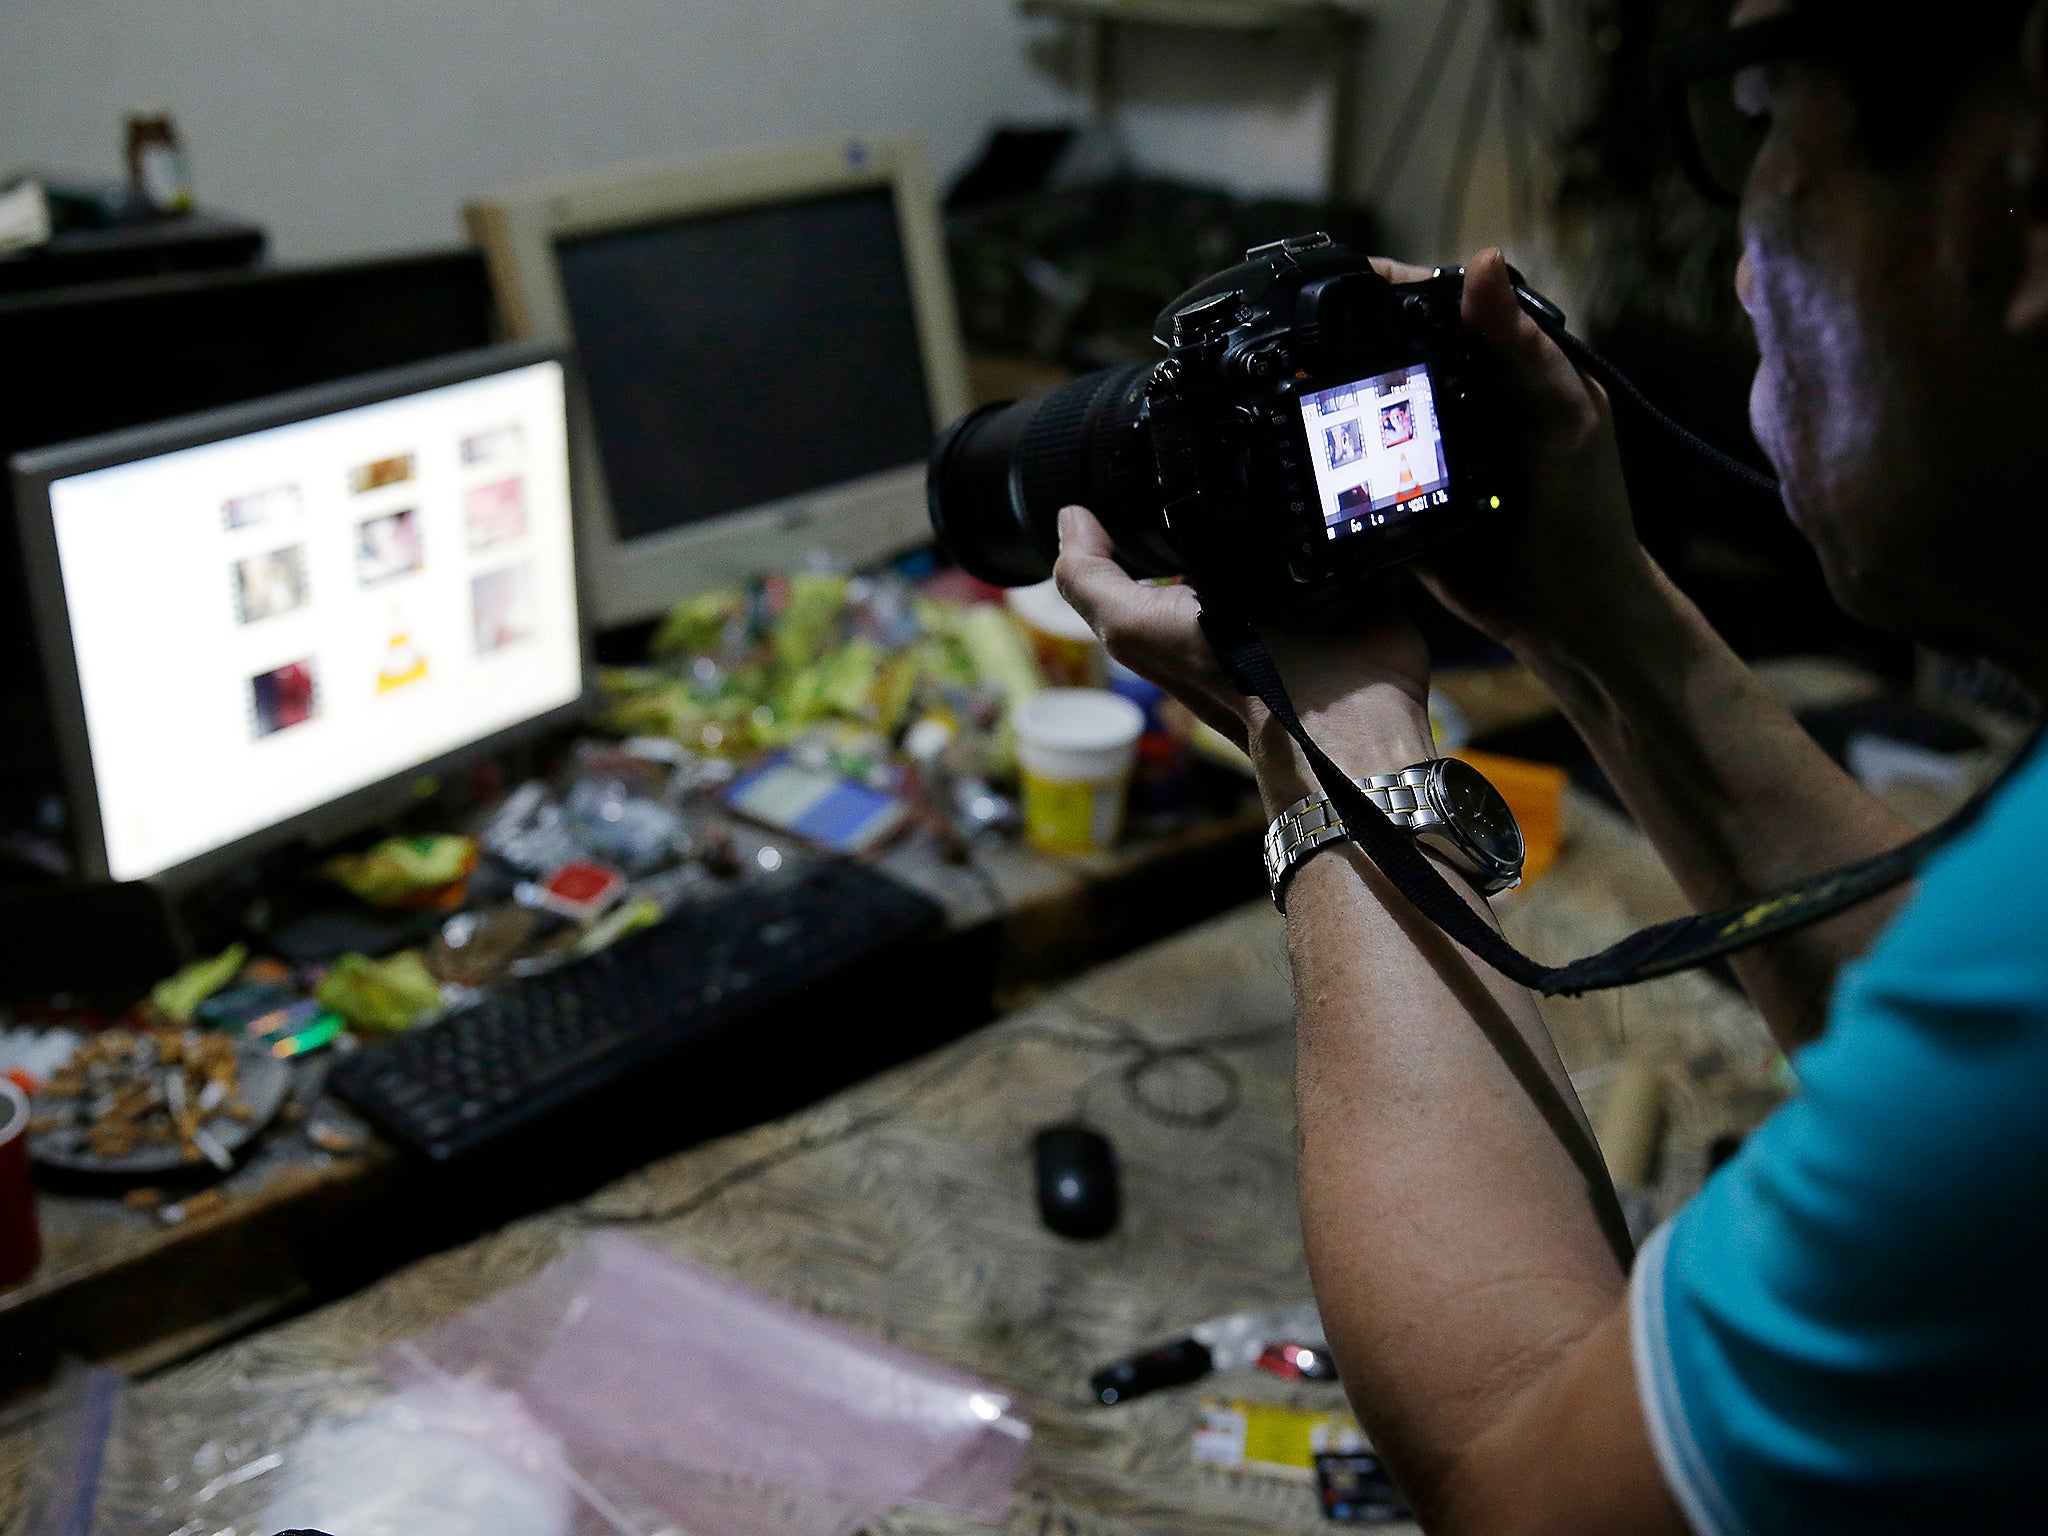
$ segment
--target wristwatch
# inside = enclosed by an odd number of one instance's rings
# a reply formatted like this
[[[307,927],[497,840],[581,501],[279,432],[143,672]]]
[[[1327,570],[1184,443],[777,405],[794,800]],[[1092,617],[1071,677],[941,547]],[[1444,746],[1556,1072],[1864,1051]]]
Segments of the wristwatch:
[[[1486,897],[1519,885],[1526,851],[1521,831],[1504,797],[1478,770],[1454,757],[1423,762],[1398,772],[1353,780],[1396,826],[1408,832],[1439,855]],[[1263,850],[1272,900],[1283,913],[1286,887],[1296,869],[1322,847],[1349,836],[1329,797],[1314,793],[1289,807],[1269,825]]]

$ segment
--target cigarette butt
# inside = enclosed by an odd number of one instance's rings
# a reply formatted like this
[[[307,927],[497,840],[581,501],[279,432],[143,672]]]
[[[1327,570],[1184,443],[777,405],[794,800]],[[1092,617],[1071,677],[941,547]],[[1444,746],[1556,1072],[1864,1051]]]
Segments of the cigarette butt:
[[[1620,1189],[1640,1189],[1648,1183],[1657,1150],[1662,1122],[1662,1082],[1658,1070],[1646,1061],[1625,1057],[1611,1085],[1595,1132],[1614,1183]]]

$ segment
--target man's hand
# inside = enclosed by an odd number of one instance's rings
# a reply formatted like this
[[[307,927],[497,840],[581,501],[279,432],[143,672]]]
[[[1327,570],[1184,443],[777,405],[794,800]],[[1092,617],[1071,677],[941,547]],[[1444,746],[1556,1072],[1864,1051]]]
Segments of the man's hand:
[[[1517,651],[1556,645],[1577,651],[1615,637],[1611,620],[1625,605],[1622,598],[1652,581],[1650,563],[1636,536],[1606,392],[1584,377],[1524,310],[1512,287],[1503,253],[1489,249],[1473,259],[1467,270],[1461,317],[1495,362],[1517,448],[1521,501],[1485,540],[1436,556],[1425,565],[1424,580],[1455,612]],[[1383,268],[1403,281],[1409,269]]]
[[[1396,771],[1432,755],[1427,717],[1428,657],[1423,641],[1400,609],[1398,587],[1389,582],[1351,593],[1336,607],[1322,607],[1265,636],[1307,729],[1341,766],[1355,775]],[[1102,637],[1112,657],[1169,690],[1206,722],[1251,753],[1270,807],[1276,809],[1307,793],[1312,779],[1294,744],[1260,702],[1244,695],[1223,675],[1199,627],[1199,596],[1185,585],[1153,586],[1135,581],[1115,563],[1111,542],[1093,515],[1079,506],[1060,513],[1061,552],[1055,573],[1061,592]]]

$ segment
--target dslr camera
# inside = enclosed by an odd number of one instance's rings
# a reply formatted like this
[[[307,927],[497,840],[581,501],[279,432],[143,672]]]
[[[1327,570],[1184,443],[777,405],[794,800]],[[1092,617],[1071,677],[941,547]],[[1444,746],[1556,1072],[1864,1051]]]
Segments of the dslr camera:
[[[1058,552],[1056,514],[1070,502],[1088,506],[1102,522],[1125,569],[1140,577],[1227,572],[1243,603],[1267,612],[1469,534],[1506,509],[1514,491],[1501,448],[1499,392],[1460,317],[1463,271],[1439,271],[1423,282],[1395,285],[1320,232],[1253,248],[1242,263],[1195,286],[1158,317],[1155,339],[1168,350],[1161,362],[1108,369],[1073,380],[1039,400],[986,406],[957,421],[941,439],[928,471],[928,507],[939,538],[967,572],[1002,587],[1047,580]],[[1563,315],[1514,277],[1523,304],[1552,333],[1563,331]]]

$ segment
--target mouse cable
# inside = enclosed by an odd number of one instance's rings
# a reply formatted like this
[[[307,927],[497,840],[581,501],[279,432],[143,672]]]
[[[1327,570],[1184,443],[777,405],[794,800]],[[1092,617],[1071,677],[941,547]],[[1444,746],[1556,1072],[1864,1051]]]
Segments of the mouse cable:
[[[890,1103],[857,1115],[843,1124],[807,1132],[789,1144],[744,1161],[716,1175],[681,1199],[655,1208],[615,1212],[576,1208],[566,1214],[574,1225],[597,1228],[654,1226],[688,1217],[804,1155],[851,1140],[896,1121],[919,1108],[927,1094],[981,1059],[986,1051],[1040,1040],[1081,1050],[1135,1051],[1139,1057],[1124,1068],[1127,1097],[1140,1112],[1177,1128],[1210,1128],[1172,1107],[1151,1103],[1130,1083],[1168,1061],[1270,1043],[1293,1032],[1290,1025],[1165,1046],[1149,1041],[1129,1021],[1088,1006],[1062,990],[1049,999],[1079,1022],[1100,1024],[1116,1031],[1116,1038],[1064,1030],[1050,1023],[1021,1022],[1001,1034],[985,1034],[938,1067]],[[1236,1070],[1219,1056],[1214,1059],[1233,1088],[1229,1108],[1233,1113],[1239,1100]]]

